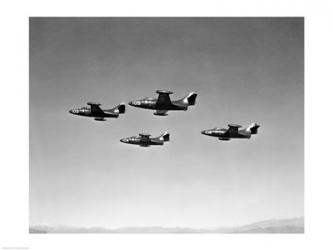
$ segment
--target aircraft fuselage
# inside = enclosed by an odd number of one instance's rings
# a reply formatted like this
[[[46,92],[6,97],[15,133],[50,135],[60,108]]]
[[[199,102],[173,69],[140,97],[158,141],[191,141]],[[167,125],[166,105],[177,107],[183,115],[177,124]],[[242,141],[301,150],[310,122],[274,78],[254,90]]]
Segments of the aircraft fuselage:
[[[156,110],[186,110],[189,108],[186,106],[179,106],[175,104],[177,103],[172,102],[168,104],[169,103],[163,104],[157,104],[157,99],[155,99],[143,100],[145,99],[141,100],[133,101],[129,102],[129,105],[145,109]]]
[[[234,138],[243,139],[250,139],[251,137],[251,133],[246,131],[247,130],[239,130],[239,131],[235,133],[229,132],[226,136],[227,129],[208,129],[210,130],[205,130],[201,132],[203,134],[208,136],[217,137],[222,140],[226,140]]]
[[[85,107],[83,108],[73,109],[68,112],[75,115],[90,117],[98,117],[103,118],[107,117],[112,118],[116,118],[120,115],[112,113],[107,111],[108,110],[103,110],[103,112],[94,112],[89,108]]]
[[[133,136],[133,137],[126,138],[119,140],[124,143],[138,145],[142,147],[147,147],[153,145],[162,145],[165,143],[157,138],[151,138],[137,137]]]

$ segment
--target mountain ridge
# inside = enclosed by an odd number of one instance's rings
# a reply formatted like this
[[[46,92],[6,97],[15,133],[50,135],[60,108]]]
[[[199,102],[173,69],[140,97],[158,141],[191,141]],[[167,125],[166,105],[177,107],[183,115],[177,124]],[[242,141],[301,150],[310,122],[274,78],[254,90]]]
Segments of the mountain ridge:
[[[249,224],[243,226],[235,227],[202,228],[178,227],[161,227],[157,226],[143,227],[121,227],[113,229],[110,229],[102,227],[73,227],[64,225],[60,225],[52,226],[47,224],[31,225],[29,228],[29,233],[35,234],[48,233],[304,233],[304,217],[295,217],[297,218],[285,219],[275,219],[260,221]]]

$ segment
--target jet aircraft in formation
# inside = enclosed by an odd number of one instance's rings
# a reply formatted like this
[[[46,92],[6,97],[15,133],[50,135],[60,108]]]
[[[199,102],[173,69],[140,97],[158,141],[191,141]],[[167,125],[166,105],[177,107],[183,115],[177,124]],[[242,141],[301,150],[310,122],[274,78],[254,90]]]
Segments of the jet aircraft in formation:
[[[141,100],[138,100],[129,102],[129,106],[130,105],[134,107],[146,109],[157,110],[152,114],[159,116],[166,116],[168,111],[173,110],[181,110],[185,111],[187,110],[189,106],[191,106],[195,105],[196,101],[197,94],[193,92],[188,94],[184,98],[177,100],[171,101],[169,95],[174,93],[173,92],[165,90],[157,90],[156,93],[158,94],[158,98],[150,98],[148,97]]]
[[[145,98],[141,100],[133,101],[129,102],[129,105],[140,108],[146,109],[157,110],[152,114],[159,116],[166,116],[168,111],[173,110],[187,110],[189,106],[195,106],[197,94],[193,92],[190,93],[183,98],[178,100],[171,101],[169,95],[173,93],[173,92],[165,90],[157,90],[158,98]],[[259,124],[254,123],[245,129],[238,129],[243,126],[235,124],[229,124],[227,129],[225,128],[215,128],[202,131],[201,133],[208,136],[216,137],[220,140],[224,140],[224,141],[236,138],[240,139],[245,138],[249,139],[254,134],[258,133]],[[89,107],[84,107],[68,111],[72,114],[81,116],[92,117],[97,121],[106,121],[106,118],[118,118],[120,114],[125,114],[125,104],[122,103],[111,109],[101,109],[99,103],[88,102]],[[150,134],[140,133],[139,135],[121,139],[120,141],[124,143],[138,145],[142,147],[147,147],[153,145],[162,145],[170,140],[170,134],[166,132],[159,136],[151,139]]]
[[[138,145],[142,147],[148,147],[154,145],[163,145],[165,141],[166,142],[170,141],[170,135],[168,132],[164,132],[163,134],[157,137],[153,138],[150,137],[150,134],[144,133],[140,133],[139,136],[133,136],[128,138],[124,138],[120,140],[120,141],[124,143]]]
[[[87,104],[91,107],[84,107],[76,109],[73,109],[69,111],[72,114],[82,116],[90,117],[94,117],[94,120],[99,121],[106,121],[105,117],[106,118],[118,118],[119,114],[124,114],[125,112],[125,104],[122,103],[111,109],[106,109],[102,110],[99,106],[102,104],[92,102],[88,102]]]
[[[257,134],[258,132],[259,125],[255,123],[252,123],[247,129],[238,130],[243,126],[235,124],[230,124],[228,125],[229,129],[221,128],[215,128],[202,131],[201,133],[208,136],[218,137],[219,140],[229,140],[234,138],[243,139],[245,138],[250,139],[252,134]]]

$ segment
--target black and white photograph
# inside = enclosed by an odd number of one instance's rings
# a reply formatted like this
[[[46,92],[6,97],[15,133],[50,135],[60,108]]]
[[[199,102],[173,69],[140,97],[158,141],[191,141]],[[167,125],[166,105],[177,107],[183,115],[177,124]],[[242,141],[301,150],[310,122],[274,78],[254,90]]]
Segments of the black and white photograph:
[[[268,0],[238,1],[213,0],[125,1],[109,0],[83,1],[73,0],[43,1],[39,0],[23,1],[3,1],[0,15],[1,73],[1,100],[4,112],[1,116],[0,171],[0,250],[57,250],[61,249],[136,250],[222,250],[293,250],[332,249],[331,225],[333,221],[331,135],[329,126],[333,125],[331,60],[333,56],[332,11],[333,3],[325,0],[312,1],[288,0],[272,1]]]
[[[30,234],[57,233],[279,233],[287,234],[304,233],[304,17],[29,17],[29,230]]]

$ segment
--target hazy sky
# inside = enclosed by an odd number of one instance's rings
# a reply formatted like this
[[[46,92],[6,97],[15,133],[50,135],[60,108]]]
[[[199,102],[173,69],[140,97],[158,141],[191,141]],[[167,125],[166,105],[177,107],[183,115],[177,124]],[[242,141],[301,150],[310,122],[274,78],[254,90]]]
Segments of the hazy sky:
[[[265,219],[303,216],[304,188],[304,164],[303,159],[304,127],[303,98],[304,90],[304,43],[303,18],[30,18],[30,224],[44,223],[80,226],[100,226],[112,228],[124,226],[172,226],[195,227],[234,226]],[[80,117],[69,114],[68,110],[86,105],[87,101],[102,102],[102,108],[111,108],[121,102],[127,102],[145,97],[155,97],[157,88],[175,91],[171,98],[180,98],[193,91],[198,92],[197,105],[186,111],[171,112],[165,117],[154,116],[152,111],[127,106],[127,113],[118,119],[110,119],[106,122],[97,122],[90,118]],[[259,134],[248,140],[221,141],[202,135],[200,131],[218,126],[223,128],[229,123],[237,123],[246,126],[253,122],[260,123]],[[156,136],[167,130],[171,135],[171,141],[163,146],[146,148],[120,143],[119,139],[146,132]]]

